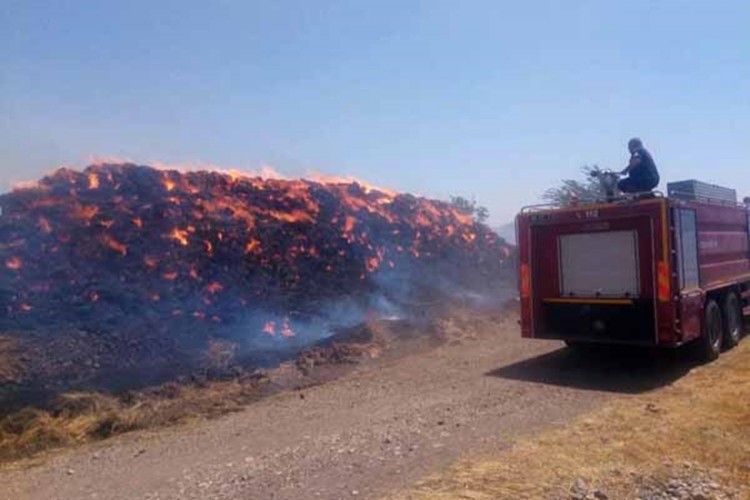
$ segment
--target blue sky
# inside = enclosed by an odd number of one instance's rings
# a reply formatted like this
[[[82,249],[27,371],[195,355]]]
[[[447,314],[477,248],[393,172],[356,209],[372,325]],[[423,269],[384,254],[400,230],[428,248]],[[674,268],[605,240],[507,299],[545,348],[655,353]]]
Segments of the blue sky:
[[[521,205],[535,202],[543,191],[563,177],[577,176],[579,166],[592,163],[620,168],[627,162],[626,142],[633,134],[642,137],[667,180],[698,178],[750,192],[750,2],[632,1],[314,1],[85,1],[55,2],[5,0],[0,11],[0,192],[15,182],[37,178],[60,164],[84,165],[90,155],[127,157],[141,162],[206,163],[251,169],[267,164],[292,177],[312,171],[355,176],[376,184],[439,198],[461,193],[489,207],[494,224],[508,221]]]

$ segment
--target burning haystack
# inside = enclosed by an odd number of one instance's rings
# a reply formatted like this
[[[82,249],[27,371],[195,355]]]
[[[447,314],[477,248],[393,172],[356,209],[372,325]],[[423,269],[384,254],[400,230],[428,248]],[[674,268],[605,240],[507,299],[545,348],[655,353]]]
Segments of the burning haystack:
[[[492,231],[446,204],[405,194],[396,194],[355,183],[265,179],[205,171],[184,173],[128,164],[108,164],[87,167],[83,172],[63,168],[30,187],[20,188],[0,198],[0,330],[51,332],[64,327],[105,335],[123,329],[162,327],[232,332],[233,338],[293,338],[304,325],[327,323],[358,309],[362,313],[392,311],[426,293],[451,293],[456,290],[488,292],[506,268],[511,249]]]

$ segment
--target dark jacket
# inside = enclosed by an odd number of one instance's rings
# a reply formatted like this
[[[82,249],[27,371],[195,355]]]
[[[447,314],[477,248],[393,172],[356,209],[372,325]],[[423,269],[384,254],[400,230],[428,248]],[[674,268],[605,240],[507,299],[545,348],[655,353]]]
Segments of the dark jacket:
[[[639,180],[648,181],[658,184],[660,177],[654,161],[650,153],[645,148],[641,148],[631,154],[631,165],[635,160],[637,164],[630,170],[629,174],[630,178]]]

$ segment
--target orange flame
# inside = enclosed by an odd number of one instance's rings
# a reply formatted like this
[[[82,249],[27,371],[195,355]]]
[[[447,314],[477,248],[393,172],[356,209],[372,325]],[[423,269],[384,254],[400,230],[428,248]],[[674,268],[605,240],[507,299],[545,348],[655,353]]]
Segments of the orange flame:
[[[378,187],[363,181],[351,175],[343,176],[328,175],[317,172],[309,172],[306,177],[322,184],[357,184],[361,186],[365,193],[377,192],[394,196],[398,193],[390,189]]]
[[[88,221],[92,219],[100,212],[100,208],[97,206],[90,205],[92,206],[81,205],[76,212],[77,217],[83,220]]]
[[[91,171],[88,175],[89,189],[95,189],[99,188],[100,184],[100,180],[97,174],[92,172]]]
[[[6,260],[5,264],[7,269],[14,270],[19,270],[22,268],[23,264],[22,260],[18,257],[14,256]]]
[[[277,332],[277,325],[275,321],[270,321],[266,322],[262,329],[262,332],[267,335],[274,337],[278,334],[286,338],[293,338],[296,334],[290,325],[290,321],[288,317],[284,317]]]
[[[172,239],[178,242],[183,246],[189,246],[188,230],[182,230],[175,228],[169,236]]]
[[[104,243],[111,249],[119,253],[123,256],[127,256],[127,249],[128,247],[124,244],[120,242],[110,235],[106,234],[102,236],[102,238]]]
[[[376,257],[371,257],[366,260],[366,265],[368,272],[372,273],[377,270],[380,264],[380,260]]]
[[[349,233],[353,230],[356,223],[356,219],[354,217],[348,216],[345,219],[345,225],[344,232]]]
[[[310,223],[314,221],[310,214],[304,211],[297,209],[290,212],[285,212],[274,210],[269,210],[269,215],[279,220],[290,223],[301,222]]]
[[[462,238],[468,243],[473,243],[476,238],[476,234],[472,233],[473,232],[463,233]]]
[[[275,322],[271,321],[268,321],[264,326],[262,332],[270,336],[275,336],[276,333],[275,328]]]
[[[204,290],[208,292],[208,293],[215,294],[223,290],[223,287],[220,283],[216,282],[212,282],[205,287]]]
[[[285,317],[282,324],[281,331],[280,330],[281,335],[287,338],[290,338],[295,336],[296,335],[292,328],[291,327],[289,321],[289,319]]]
[[[253,239],[249,241],[248,241],[245,247],[245,254],[258,253],[259,253],[260,249],[260,243],[257,239]]]

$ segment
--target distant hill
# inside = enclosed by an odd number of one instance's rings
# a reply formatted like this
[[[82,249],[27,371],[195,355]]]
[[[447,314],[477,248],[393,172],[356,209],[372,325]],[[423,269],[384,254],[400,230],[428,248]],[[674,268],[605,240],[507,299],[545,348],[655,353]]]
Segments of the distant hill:
[[[499,226],[493,228],[494,231],[509,244],[516,245],[516,241],[515,222],[509,222],[509,223]]]

